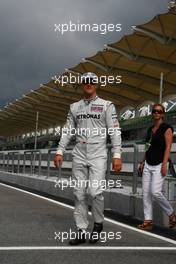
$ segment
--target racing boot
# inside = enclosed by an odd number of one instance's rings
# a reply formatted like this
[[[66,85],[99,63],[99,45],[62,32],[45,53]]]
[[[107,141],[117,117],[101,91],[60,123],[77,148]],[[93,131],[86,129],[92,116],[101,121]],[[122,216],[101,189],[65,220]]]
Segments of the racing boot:
[[[89,241],[89,243],[94,244],[98,242],[100,238],[100,233],[102,232],[103,228],[103,224],[101,223],[94,223],[94,225]]]
[[[69,243],[69,245],[74,246],[82,244],[86,242],[86,234],[83,230],[79,229],[78,230],[76,234],[76,237],[75,238],[70,240]]]

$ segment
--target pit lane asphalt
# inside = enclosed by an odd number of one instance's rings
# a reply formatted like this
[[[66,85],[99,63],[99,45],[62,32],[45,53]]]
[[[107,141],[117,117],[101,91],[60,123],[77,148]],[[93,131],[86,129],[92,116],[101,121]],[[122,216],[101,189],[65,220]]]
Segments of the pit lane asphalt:
[[[112,222],[105,221],[104,226],[104,231],[113,233],[120,232],[122,237],[120,240],[113,239],[106,242],[100,242],[93,246],[93,249],[89,249],[90,244],[87,243],[83,245],[83,248],[68,246],[68,240],[62,242],[58,239],[55,239],[55,232],[68,232],[70,228],[74,230],[73,220],[72,215],[73,211],[67,205],[66,207],[57,202],[53,202],[46,198],[31,194],[0,183],[0,264],[22,263],[26,264],[31,263],[43,264],[66,263],[105,263],[111,264],[112,263],[141,263],[155,263],[166,264],[175,263],[176,255],[176,242],[167,239],[163,240],[156,236],[150,236],[145,233],[138,232],[123,225],[116,224]],[[117,247],[110,250],[110,247]],[[130,249],[124,247],[126,247],[133,247]],[[160,249],[157,247],[165,247]]]

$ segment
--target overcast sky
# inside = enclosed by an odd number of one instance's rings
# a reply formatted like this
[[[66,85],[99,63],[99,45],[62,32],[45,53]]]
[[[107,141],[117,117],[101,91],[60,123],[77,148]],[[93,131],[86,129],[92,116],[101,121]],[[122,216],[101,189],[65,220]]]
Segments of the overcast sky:
[[[102,49],[104,44],[114,42],[121,38],[124,34],[131,33],[131,26],[144,23],[157,14],[167,12],[167,6],[168,0],[61,0],[0,0],[0,95],[0,107],[22,96],[22,94],[28,93],[32,89],[36,89],[41,83],[45,83],[50,80],[52,76],[63,73],[65,68],[69,68],[79,63],[82,58],[91,56],[101,49]],[[112,32],[105,35],[98,34],[94,32],[90,33],[79,33],[73,32],[62,35],[54,31],[54,24],[68,23],[70,20],[75,23],[104,23],[122,23],[122,33]]]

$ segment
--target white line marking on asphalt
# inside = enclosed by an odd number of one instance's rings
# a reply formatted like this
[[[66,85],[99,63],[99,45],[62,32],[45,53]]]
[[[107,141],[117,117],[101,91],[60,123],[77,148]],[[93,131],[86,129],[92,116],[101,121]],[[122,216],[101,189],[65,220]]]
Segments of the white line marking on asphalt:
[[[159,251],[172,251],[172,250],[176,251],[176,247],[127,247],[129,246],[125,247],[107,246],[74,246],[76,247],[72,246],[22,246],[16,247],[18,246],[14,246],[10,247],[0,247],[0,251],[14,251],[19,250],[23,251],[28,250],[109,250],[128,251],[154,251],[152,250]]]
[[[145,235],[170,243],[174,245],[176,245],[176,240],[171,239],[169,238],[163,237],[163,236],[152,233],[138,229],[134,227],[119,222],[105,217],[105,221],[111,223],[115,225],[120,226],[125,228],[142,234]],[[13,189],[24,193],[29,194],[38,198],[51,202],[66,208],[73,210],[74,208],[74,207],[64,203],[59,202],[49,198],[45,197],[41,195],[37,194],[24,190],[21,189],[13,186],[7,185],[3,183],[0,183],[0,185],[4,186],[5,187]],[[89,214],[91,214],[90,211]]]

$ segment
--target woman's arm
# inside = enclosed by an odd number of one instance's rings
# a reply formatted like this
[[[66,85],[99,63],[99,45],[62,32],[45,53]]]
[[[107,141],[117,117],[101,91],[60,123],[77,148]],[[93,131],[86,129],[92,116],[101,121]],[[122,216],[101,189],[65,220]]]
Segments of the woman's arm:
[[[173,133],[171,128],[168,128],[165,133],[164,135],[165,137],[166,148],[165,149],[163,161],[162,165],[161,172],[163,176],[166,176],[167,172],[167,163],[170,156],[170,152],[173,140]]]
[[[165,133],[164,135],[165,137],[166,146],[164,156],[163,163],[167,163],[170,156],[170,152],[173,140],[173,134],[171,128],[168,128]]]

